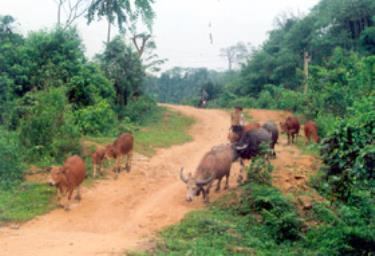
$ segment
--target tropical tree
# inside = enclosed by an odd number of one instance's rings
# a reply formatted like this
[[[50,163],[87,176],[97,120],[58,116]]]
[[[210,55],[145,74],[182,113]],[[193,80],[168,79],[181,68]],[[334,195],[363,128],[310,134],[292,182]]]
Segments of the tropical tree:
[[[139,56],[136,52],[133,51],[132,47],[129,47],[121,37],[118,36],[108,43],[104,52],[97,56],[100,65],[106,74],[108,78],[112,80],[116,91],[116,104],[118,108],[119,118],[123,117],[122,112],[124,107],[128,102],[131,97],[140,93],[141,86],[143,82],[144,72]]]
[[[120,31],[124,31],[130,27],[132,22],[136,22],[140,16],[143,22],[151,29],[152,23],[154,17],[154,13],[152,8],[152,4],[155,0],[134,0],[133,2],[129,0],[93,0],[88,10],[87,20],[88,20],[89,25],[96,17],[99,18],[106,17],[108,24],[107,39],[107,43],[109,43],[111,34],[111,24],[112,26],[115,22],[120,30]]]

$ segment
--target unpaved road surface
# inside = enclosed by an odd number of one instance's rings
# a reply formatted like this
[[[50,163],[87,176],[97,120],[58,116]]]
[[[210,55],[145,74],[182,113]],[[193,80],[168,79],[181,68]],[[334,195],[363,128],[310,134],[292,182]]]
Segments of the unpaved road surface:
[[[150,160],[137,154],[134,158],[132,171],[128,173],[122,173],[118,179],[114,180],[110,177],[105,180],[98,181],[92,186],[83,189],[82,194],[83,198],[81,202],[73,204],[69,212],[59,209],[38,217],[22,225],[18,229],[0,228],[0,256],[60,256],[75,255],[80,256],[103,255],[123,255],[124,251],[134,249],[141,250],[147,248],[149,239],[157,231],[182,219],[184,215],[190,211],[204,207],[201,198],[191,203],[185,202],[185,186],[179,179],[179,170],[181,166],[192,172],[205,152],[214,146],[225,142],[230,123],[228,113],[220,110],[205,110],[184,106],[168,106],[182,113],[194,117],[197,121],[190,131],[194,141],[158,151]],[[299,186],[305,186],[307,174],[301,178],[296,179],[295,169],[302,164],[304,171],[309,172],[312,167],[312,160],[307,156],[302,156],[296,146],[287,146],[284,136],[276,147],[278,158],[272,161],[275,166],[273,177],[275,186],[287,193]],[[285,112],[260,110],[250,110],[250,114],[256,120],[262,122],[269,120],[281,121],[289,114]],[[231,177],[231,188],[236,186],[236,176],[238,172],[238,164],[234,165]],[[219,197],[223,192],[217,194],[211,193],[211,200]]]
[[[123,172],[117,180],[109,179],[96,182],[93,186],[82,189],[82,202],[74,204],[69,212],[58,209],[29,221],[16,230],[8,228],[0,228],[0,256],[42,256],[75,255],[80,256],[103,255],[122,255],[125,250],[146,247],[147,238],[156,231],[181,220],[186,213],[195,209],[204,207],[201,198],[191,203],[185,202],[185,186],[179,179],[179,171],[181,166],[192,172],[201,158],[212,146],[226,142],[226,136],[230,124],[228,114],[220,110],[205,110],[184,106],[168,106],[182,113],[194,117],[197,121],[190,131],[194,141],[185,144],[159,150],[154,157],[148,159],[138,155],[134,156],[132,172],[128,173]],[[232,186],[234,186],[236,177],[232,176]]]

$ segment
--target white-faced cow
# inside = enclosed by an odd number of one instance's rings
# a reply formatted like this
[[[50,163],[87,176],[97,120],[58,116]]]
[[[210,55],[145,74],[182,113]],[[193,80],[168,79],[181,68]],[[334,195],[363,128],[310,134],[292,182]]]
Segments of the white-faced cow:
[[[79,156],[75,155],[66,159],[63,166],[57,166],[49,167],[50,174],[49,183],[51,186],[55,186],[58,190],[58,200],[64,199],[62,198],[67,195],[67,200],[68,198],[67,204],[63,205],[65,210],[69,210],[70,203],[73,191],[76,190],[76,195],[75,199],[81,200],[80,190],[80,186],[86,176],[86,168],[84,162]]]
[[[236,152],[230,144],[213,147],[209,152],[205,154],[198,166],[194,175],[193,176],[190,172],[188,176],[184,176],[183,168],[181,168],[180,173],[180,177],[183,182],[186,183],[187,189],[186,200],[190,202],[194,196],[198,196],[202,193],[204,202],[207,203],[209,202],[209,192],[213,182],[216,180],[218,180],[216,191],[219,191],[223,177],[226,177],[225,188],[226,190],[229,186],[229,178],[231,166],[233,162],[238,158]]]

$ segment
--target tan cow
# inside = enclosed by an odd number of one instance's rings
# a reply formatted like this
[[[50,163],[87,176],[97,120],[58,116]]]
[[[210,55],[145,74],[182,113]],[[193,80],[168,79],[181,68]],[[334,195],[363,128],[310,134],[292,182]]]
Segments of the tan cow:
[[[96,177],[98,171],[100,175],[101,173],[102,175],[102,165],[104,160],[105,160],[106,151],[105,147],[104,149],[98,149],[91,155],[92,159],[93,171],[93,177]]]
[[[76,188],[76,195],[75,200],[81,200],[80,189],[80,185],[86,177],[86,169],[84,161],[78,156],[74,155],[66,159],[63,166],[57,166],[49,167],[48,169],[50,172],[49,184],[52,186],[56,186],[58,190],[58,196],[59,202],[66,194],[68,199],[67,204],[63,205],[65,210],[69,210],[69,206],[73,192]]]
[[[121,166],[122,158],[127,157],[125,168],[129,173],[131,169],[132,154],[133,146],[134,139],[132,134],[128,133],[122,133],[110,146],[109,144],[106,148],[106,156],[110,158],[114,158],[116,160],[115,173],[116,174],[115,178],[117,178],[119,173],[121,170]]]

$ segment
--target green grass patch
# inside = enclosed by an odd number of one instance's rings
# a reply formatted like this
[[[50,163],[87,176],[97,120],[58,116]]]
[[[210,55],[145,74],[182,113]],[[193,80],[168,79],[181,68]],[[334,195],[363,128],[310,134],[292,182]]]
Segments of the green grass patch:
[[[317,144],[313,142],[306,143],[305,137],[299,136],[297,139],[296,145],[300,150],[302,154],[307,155],[311,155],[319,158],[320,154],[319,144]]]
[[[166,148],[176,144],[184,143],[192,140],[192,137],[188,133],[188,131],[191,126],[195,122],[193,118],[181,114],[177,112],[160,107],[144,119],[141,125],[136,125],[133,130],[133,133],[135,137],[135,151],[147,156],[152,156],[155,152],[157,148]],[[87,137],[86,140],[99,144],[105,145],[113,142],[116,136],[99,137]]]
[[[9,190],[4,190],[0,189],[0,224],[6,222],[12,221],[17,222],[26,221],[36,216],[47,212],[55,208],[52,197],[55,193],[56,189],[43,184],[25,183],[20,185]]]

